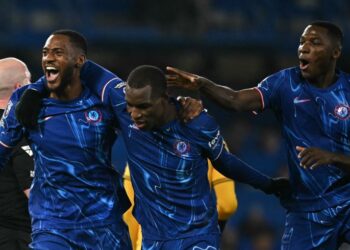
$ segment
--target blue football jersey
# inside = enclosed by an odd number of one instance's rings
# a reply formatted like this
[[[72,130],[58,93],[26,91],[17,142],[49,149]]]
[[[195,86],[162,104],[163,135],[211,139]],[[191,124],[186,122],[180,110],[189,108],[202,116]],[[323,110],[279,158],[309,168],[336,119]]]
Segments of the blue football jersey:
[[[35,164],[35,176],[32,184],[29,205],[29,209],[32,220],[33,230],[44,229],[79,229],[119,223],[125,205],[120,203],[121,178],[111,165],[111,146],[115,139],[114,120],[108,109],[86,88],[79,98],[66,102],[50,98],[44,98],[37,128],[25,130],[21,127],[15,118],[13,107],[26,87],[20,89],[13,94],[1,122],[0,133],[0,157],[5,158],[10,148],[16,145],[19,139],[23,136],[27,137],[34,154]]]
[[[224,149],[222,137],[218,126],[214,120],[205,112],[188,124],[175,120],[158,129],[150,131],[139,130],[134,124],[126,110],[126,103],[124,97],[124,91],[125,85],[119,84],[116,88],[111,89],[110,98],[119,122],[122,134],[128,153],[128,160],[135,196],[135,203],[134,214],[141,226],[144,239],[163,240],[181,238],[211,233],[219,233],[217,219],[216,200],[210,189],[207,174],[208,170],[207,157],[217,159]]]
[[[343,72],[338,71],[338,78],[337,82],[328,87],[323,89],[315,87],[302,78],[299,68],[297,67],[283,70],[270,76],[265,79],[258,85],[257,89],[261,93],[264,109],[271,108],[275,113],[281,125],[283,133],[287,146],[290,177],[294,191],[293,199],[284,205],[295,211],[316,211],[342,203],[350,199],[350,177],[348,173],[333,165],[321,166],[313,170],[305,169],[300,166],[300,161],[297,156],[298,152],[295,146],[310,147],[317,147],[329,151],[349,155],[350,151],[349,135],[350,129],[350,76]]]
[[[128,153],[128,163],[130,167],[131,178],[135,192],[135,205],[134,214],[142,228],[143,238],[150,240],[158,240],[177,239],[197,236],[195,235],[219,234],[217,219],[216,201],[214,195],[210,190],[207,175],[208,168],[207,163],[207,158],[218,162],[219,168],[232,178],[248,183],[261,189],[270,185],[270,179],[239,160],[227,152],[223,144],[223,140],[218,126],[214,119],[204,112],[189,123],[184,124],[177,120],[171,122],[156,130],[148,131],[139,130],[132,121],[126,109],[125,92],[125,83],[112,73],[98,65],[89,61],[84,67],[88,67],[91,71],[82,73],[81,77],[86,81],[87,86],[100,96],[103,102],[114,109]],[[98,79],[99,85],[93,84],[90,79]]]

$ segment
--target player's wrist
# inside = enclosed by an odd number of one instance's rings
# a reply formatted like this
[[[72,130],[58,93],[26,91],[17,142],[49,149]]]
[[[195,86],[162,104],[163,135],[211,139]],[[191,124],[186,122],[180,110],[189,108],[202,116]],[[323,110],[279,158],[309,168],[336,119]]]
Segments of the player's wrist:
[[[346,155],[338,153],[332,153],[331,156],[330,163],[328,164],[334,165],[345,170],[349,171],[350,165],[350,157]]]
[[[198,90],[199,89],[201,90],[210,89],[210,87],[212,84],[212,82],[208,79],[203,77],[199,77],[197,81]]]

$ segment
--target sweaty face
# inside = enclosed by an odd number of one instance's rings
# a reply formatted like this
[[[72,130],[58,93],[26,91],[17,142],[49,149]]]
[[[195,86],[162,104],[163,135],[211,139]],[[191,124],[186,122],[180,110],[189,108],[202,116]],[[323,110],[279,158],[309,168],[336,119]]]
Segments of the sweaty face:
[[[132,88],[127,85],[126,88],[126,93],[125,97],[127,104],[127,110],[136,126],[140,129],[145,130],[150,130],[156,127],[160,127],[163,114],[163,107],[162,103],[163,97],[155,98],[151,98],[152,90],[150,84],[142,88]]]
[[[68,36],[62,35],[51,35],[47,40],[43,48],[42,53],[42,67],[46,77],[47,81],[47,86],[51,92],[59,92],[64,90],[72,81],[72,77],[75,69],[77,70],[75,66],[77,62],[77,54],[72,46]]]
[[[299,65],[303,77],[311,82],[316,81],[328,72],[333,69],[335,60],[336,60],[335,55],[336,46],[335,43],[328,34],[327,29],[321,27],[309,25],[305,29],[302,35],[301,34],[298,50]]]

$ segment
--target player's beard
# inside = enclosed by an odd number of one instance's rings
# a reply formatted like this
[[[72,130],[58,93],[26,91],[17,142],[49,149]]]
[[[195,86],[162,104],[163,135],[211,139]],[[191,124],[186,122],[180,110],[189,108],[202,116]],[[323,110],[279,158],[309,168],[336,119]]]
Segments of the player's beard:
[[[55,91],[55,92],[59,93],[63,93],[69,84],[73,83],[72,82],[74,70],[74,66],[69,65],[62,73],[61,82],[60,84]]]

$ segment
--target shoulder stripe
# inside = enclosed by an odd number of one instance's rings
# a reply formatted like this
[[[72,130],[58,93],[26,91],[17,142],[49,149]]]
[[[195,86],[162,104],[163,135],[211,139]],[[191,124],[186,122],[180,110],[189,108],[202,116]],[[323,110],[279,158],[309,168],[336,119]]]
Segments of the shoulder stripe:
[[[1,141],[0,140],[0,145],[1,145],[6,148],[12,148],[12,147],[6,144]]]
[[[111,79],[104,85],[104,86],[102,90],[101,97],[102,103],[104,100],[104,96],[105,90],[108,84],[112,82],[112,81],[120,78],[116,77]]]
[[[216,158],[215,156],[215,160],[214,158],[213,161],[217,160],[220,156],[223,151],[224,147],[224,144],[222,144],[221,147],[219,154],[218,154]]]

